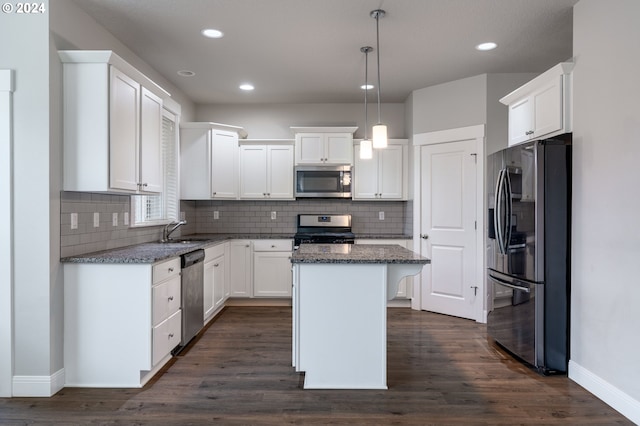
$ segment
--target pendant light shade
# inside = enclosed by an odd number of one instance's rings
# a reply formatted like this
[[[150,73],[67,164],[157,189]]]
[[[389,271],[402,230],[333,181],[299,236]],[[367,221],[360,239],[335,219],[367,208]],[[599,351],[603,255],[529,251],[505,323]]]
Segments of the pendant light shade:
[[[365,96],[364,98],[365,114],[364,139],[360,143],[360,150],[359,155],[360,159],[372,159],[373,155],[372,146],[372,142],[368,139],[367,135],[368,101],[367,103],[368,82],[368,53],[374,49],[369,46],[365,46],[359,50],[365,54],[365,77],[364,88]]]
[[[370,16],[374,18],[376,22],[376,44],[377,66],[377,97],[378,119],[378,123],[373,128],[372,132],[373,148],[387,148],[387,125],[382,124],[380,111],[381,107],[380,94],[380,65],[379,20],[380,18],[385,16],[386,12],[380,9],[371,11]]]

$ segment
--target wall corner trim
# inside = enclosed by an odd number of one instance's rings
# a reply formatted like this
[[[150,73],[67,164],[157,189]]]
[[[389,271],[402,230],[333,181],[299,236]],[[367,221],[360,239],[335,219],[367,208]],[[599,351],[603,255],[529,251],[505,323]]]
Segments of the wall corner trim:
[[[640,424],[640,401],[633,399],[632,397],[574,361],[569,361],[569,368],[568,377],[594,395],[636,424]]]

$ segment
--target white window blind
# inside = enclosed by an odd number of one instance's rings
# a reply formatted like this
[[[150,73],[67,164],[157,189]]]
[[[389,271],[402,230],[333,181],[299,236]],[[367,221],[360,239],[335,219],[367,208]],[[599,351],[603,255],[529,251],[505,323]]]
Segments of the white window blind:
[[[163,191],[162,195],[144,195],[131,197],[131,207],[133,220],[131,226],[148,226],[162,224],[172,221],[177,220],[179,207],[178,180],[178,164],[176,116],[164,110],[162,124],[162,139],[163,185]]]

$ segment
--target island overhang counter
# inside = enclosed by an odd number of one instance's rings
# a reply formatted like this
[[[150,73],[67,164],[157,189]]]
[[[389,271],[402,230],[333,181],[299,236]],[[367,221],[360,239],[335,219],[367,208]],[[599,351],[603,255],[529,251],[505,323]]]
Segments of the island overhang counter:
[[[429,260],[398,245],[307,244],[303,244],[292,254],[293,274],[293,328],[292,363],[296,370],[305,374],[304,389],[386,389],[386,344],[386,318],[387,300],[391,300],[397,292],[399,282],[403,277],[417,274]]]

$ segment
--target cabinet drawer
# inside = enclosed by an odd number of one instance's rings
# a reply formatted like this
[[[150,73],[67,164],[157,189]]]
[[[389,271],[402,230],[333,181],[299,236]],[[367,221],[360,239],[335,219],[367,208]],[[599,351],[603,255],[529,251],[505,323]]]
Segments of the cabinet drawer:
[[[181,279],[179,275],[177,275],[172,278],[153,287],[152,291],[153,293],[153,324],[155,325],[162,321],[169,316],[177,311],[181,305]]]
[[[180,344],[181,338],[181,310],[178,310],[177,312],[153,328],[153,340],[152,363],[154,365],[161,361],[164,357],[170,353],[173,348]]]
[[[180,258],[178,257],[159,264],[153,266],[153,284],[156,284],[174,275],[179,275],[180,271]]]
[[[205,248],[205,261],[208,261],[216,258],[221,256],[225,254],[225,247],[226,243],[222,243],[217,245]]]
[[[253,250],[261,252],[264,251],[276,251],[287,252],[292,251],[292,240],[282,240],[274,239],[272,240],[257,240],[253,241]]]

